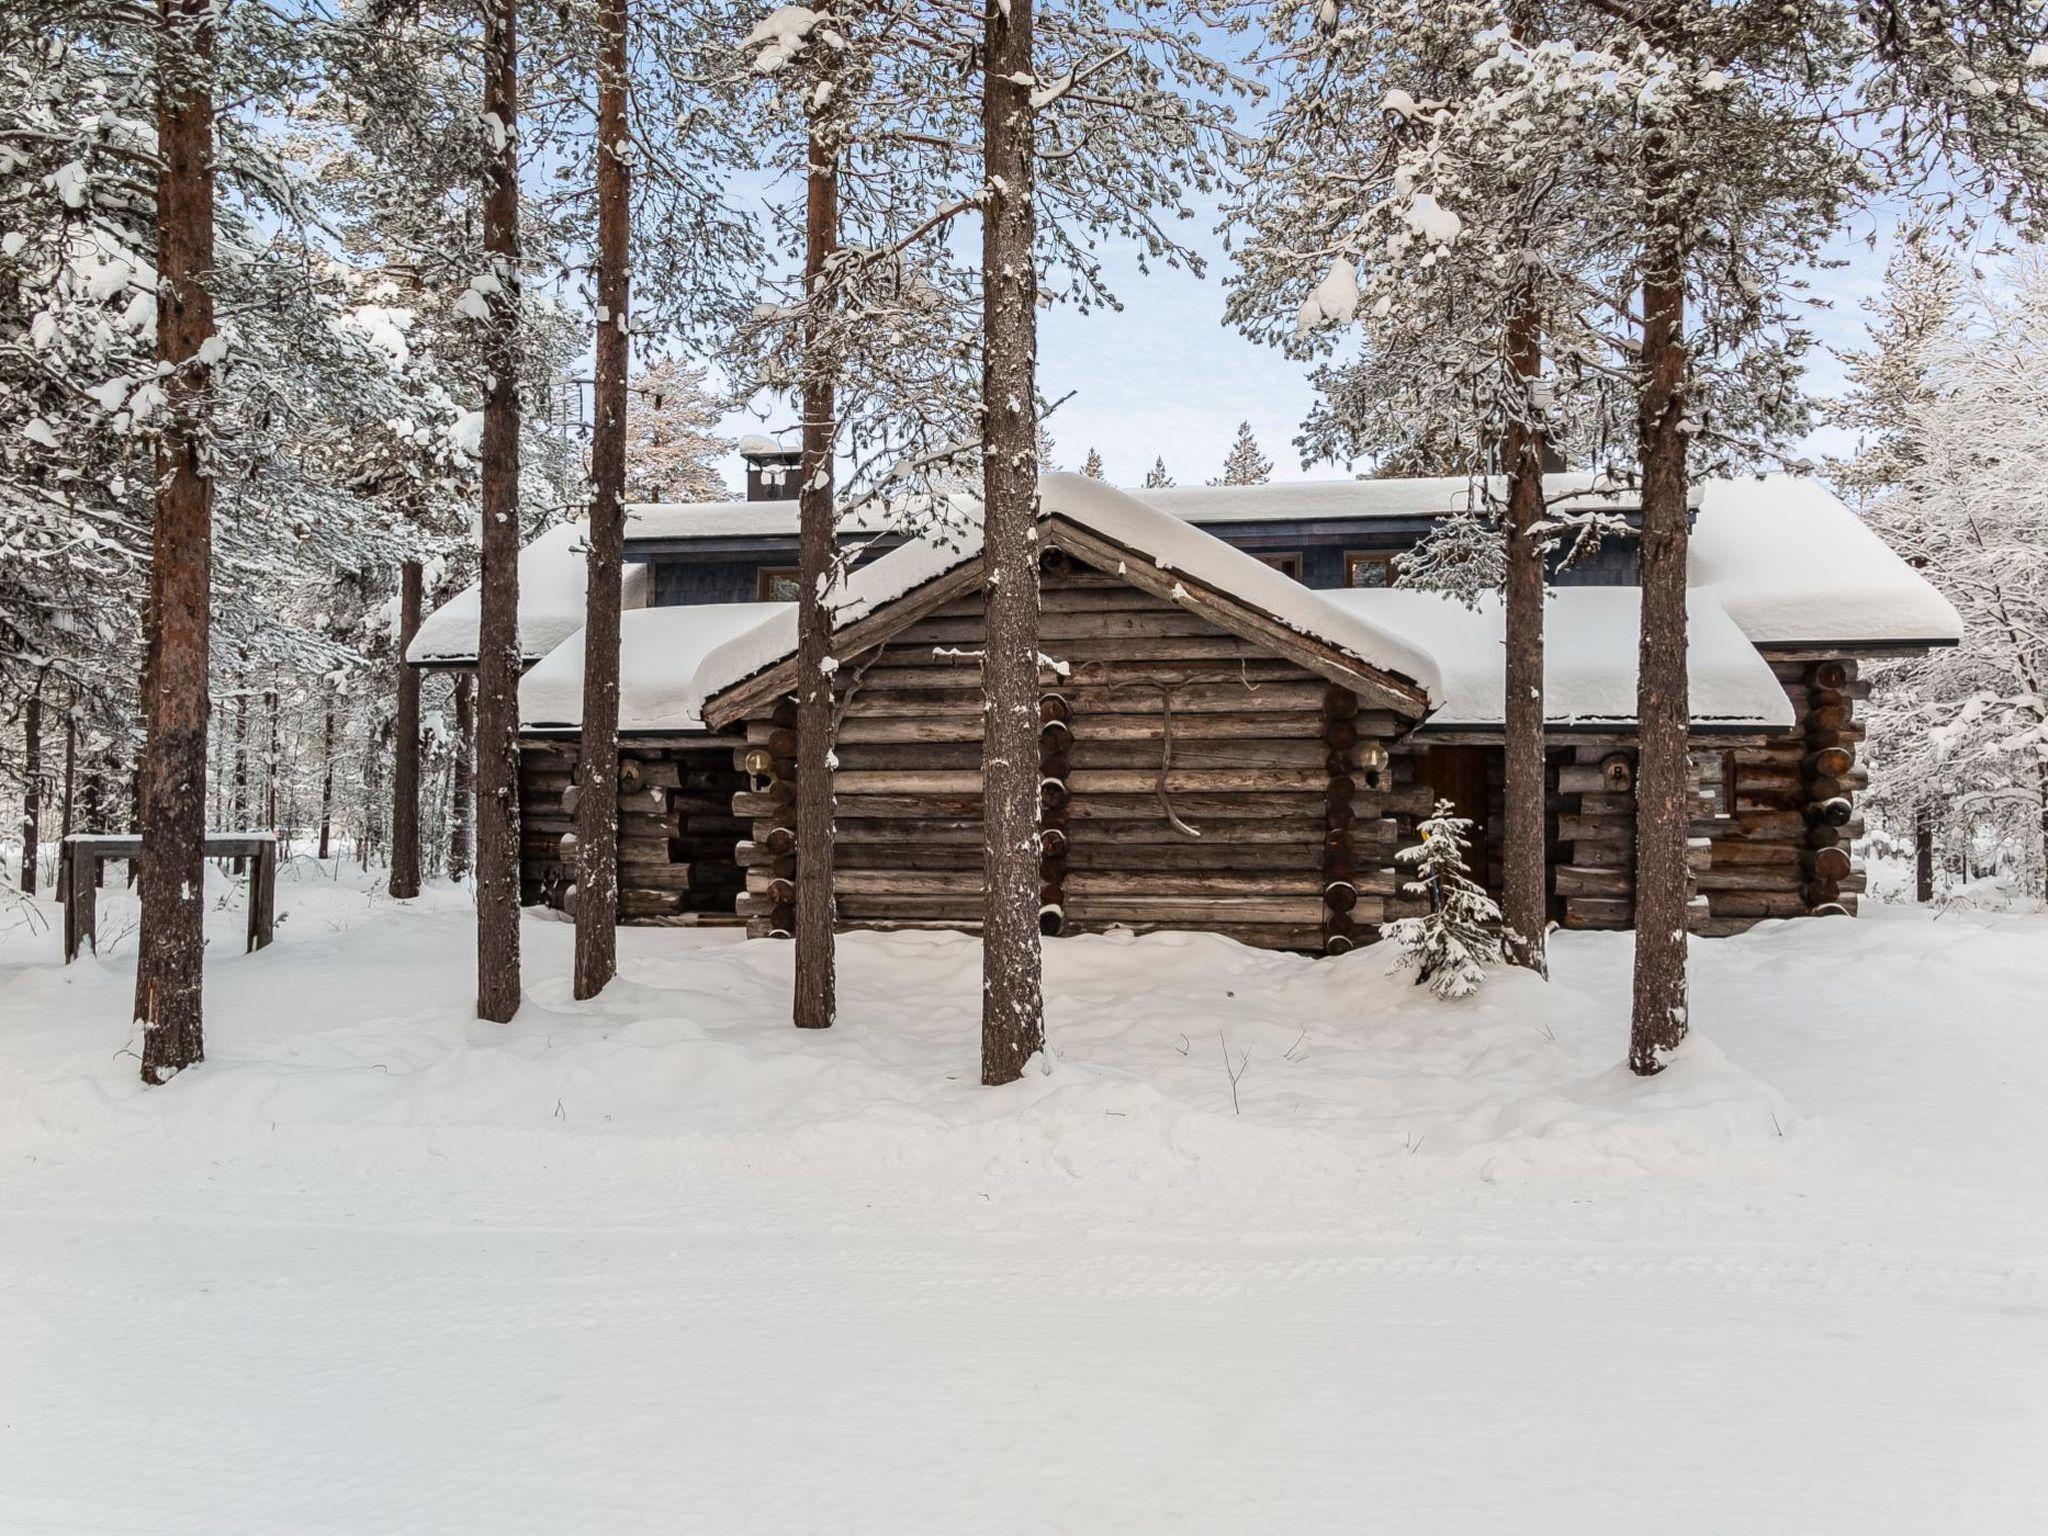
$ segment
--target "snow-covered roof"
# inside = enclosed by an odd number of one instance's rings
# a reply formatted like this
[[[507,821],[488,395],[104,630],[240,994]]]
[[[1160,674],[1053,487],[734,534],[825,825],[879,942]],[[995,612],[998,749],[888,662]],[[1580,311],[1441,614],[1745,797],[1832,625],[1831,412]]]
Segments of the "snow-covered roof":
[[[1398,589],[1338,589],[1323,596],[1432,655],[1439,666],[1443,690],[1428,726],[1497,729],[1504,725],[1504,620],[1500,598],[1488,594],[1475,609],[1440,593]],[[1545,608],[1545,705],[1548,724],[1560,728],[1631,724],[1636,718],[1640,589],[1586,587],[1554,589]],[[1691,718],[1698,725],[1785,728],[1794,722],[1789,699],[1768,664],[1711,595],[1694,591],[1687,603]]]
[[[794,538],[798,530],[799,504],[794,498],[762,501],[727,501],[688,503],[638,503],[628,506],[627,542],[730,538]],[[842,515],[838,523],[842,533],[869,534],[887,532],[897,525],[895,508],[872,500]]]
[[[1467,476],[1407,479],[1309,481],[1251,486],[1129,489],[1121,493],[1194,524],[1438,517],[1469,505],[1476,487]],[[629,508],[628,541],[703,538],[789,538],[797,534],[797,504],[794,500],[637,504]],[[1558,474],[1545,477],[1546,495],[1563,509],[1630,512],[1640,504],[1632,488],[1598,489],[1595,475]],[[904,523],[895,505],[870,501],[842,521],[844,531],[869,534],[890,531]],[[1505,482],[1495,479],[1492,494],[1505,497]]]
[[[518,559],[521,655],[529,662],[547,655],[583,625],[586,613],[587,549],[584,524],[575,521],[550,528],[522,549]],[[481,583],[471,584],[423,619],[405,658],[417,665],[468,665],[476,660],[481,606]],[[622,605],[632,610],[646,606],[649,576],[646,566],[628,566],[623,574]]]
[[[759,434],[747,434],[740,437],[736,451],[743,457],[780,456],[799,452],[800,450],[783,444],[771,437]]]
[[[1417,684],[1435,701],[1440,687],[1436,664],[1425,651],[1253,557],[1173,515],[1087,476],[1055,473],[1040,480],[1040,518],[1060,517],[1128,550],[1164,571],[1179,573],[1226,594],[1280,624],[1374,668]],[[979,521],[968,521],[945,542],[915,539],[852,573],[834,610],[838,627],[846,626],[979,556],[981,541]],[[787,659],[796,649],[796,621],[793,609],[724,644],[705,658],[697,679],[703,697],[710,697]]]
[[[1200,524],[1438,517],[1471,506],[1478,488],[1469,476],[1327,480],[1252,485],[1132,489],[1128,494],[1188,522]],[[1590,473],[1556,473],[1544,477],[1545,496],[1557,510],[1628,512],[1638,509],[1641,499],[1635,488],[1608,485]],[[1504,502],[1507,482],[1496,476],[1489,487],[1492,496]]]
[[[794,609],[794,605],[754,603],[645,607],[621,615],[619,729],[624,733],[703,730],[700,714],[703,694],[696,684],[701,661],[710,651],[741,633]],[[519,693],[520,729],[533,731],[576,730],[582,722],[585,648],[583,628],[579,628],[522,677]]]
[[[1962,624],[1955,608],[1854,512],[1813,478],[1778,476],[1708,481],[1690,544],[1689,583],[1712,594],[1751,641],[1760,644],[1895,644],[1958,641]]]

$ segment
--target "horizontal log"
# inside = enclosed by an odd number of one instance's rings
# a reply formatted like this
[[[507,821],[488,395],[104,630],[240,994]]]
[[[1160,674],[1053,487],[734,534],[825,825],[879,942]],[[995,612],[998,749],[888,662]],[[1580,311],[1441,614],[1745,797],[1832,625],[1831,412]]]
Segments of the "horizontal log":
[[[1303,896],[1272,896],[1260,894],[1182,898],[1169,896],[1153,897],[1121,894],[1100,896],[1069,891],[1064,907],[1070,922],[1122,921],[1181,924],[1194,923],[1268,923],[1318,927],[1323,923],[1324,909],[1320,893]],[[1377,899],[1362,897],[1352,915],[1356,921],[1381,922],[1383,908]]]
[[[1326,884],[1316,872],[1259,871],[1243,873],[1154,870],[1133,871],[1074,869],[1067,876],[1067,897],[1128,897],[1149,900],[1201,901],[1211,898],[1258,898],[1291,899],[1309,894],[1320,899]]]
[[[1318,758],[1318,766],[1295,768],[1273,767],[1183,768],[1177,761],[1168,773],[1166,787],[1169,793],[1219,793],[1258,796],[1279,792],[1324,794],[1329,780]],[[1076,797],[1094,794],[1124,795],[1151,792],[1156,786],[1157,770],[1075,769],[1068,783]]]
[[[1071,841],[1065,853],[1071,870],[1139,870],[1283,871],[1312,876],[1322,868],[1322,839],[1298,834],[1284,842],[1242,842],[1232,833],[1241,823],[1220,824],[1215,835],[1169,843],[1141,843],[1119,838]]]
[[[1616,929],[1628,927],[1633,919],[1633,902],[1628,898],[1568,897],[1564,902],[1563,926],[1569,929]]]
[[[1694,883],[1702,892],[1725,891],[1796,892],[1804,884],[1804,877],[1796,863],[1785,869],[1763,866],[1747,866],[1736,868],[1716,868],[1697,874]]]
[[[836,896],[953,896],[976,902],[981,901],[985,888],[983,872],[979,869],[882,869],[848,868],[834,871],[834,891]]]
[[[1558,839],[1562,841],[1633,839],[1636,819],[1631,816],[1568,814],[1558,816]]]
[[[1560,865],[1553,873],[1554,888],[1558,895],[1569,897],[1627,897],[1633,895],[1634,879],[1631,871],[1624,869],[1591,869]]]
[[[1808,755],[1808,748],[1804,742],[1786,742],[1775,745],[1736,749],[1732,753],[1736,765],[1738,779],[1748,770],[1758,768],[1781,771],[1797,770]]]
[[[1768,918],[1784,918],[1804,915],[1807,909],[1805,899],[1797,893],[1742,891],[1713,891],[1708,893],[1710,910],[1715,917],[1745,918],[1753,921]]]
[[[1173,768],[1217,768],[1310,770],[1328,776],[1330,749],[1311,736],[1288,741],[1268,739],[1185,740],[1175,731],[1171,754]],[[1162,757],[1162,742],[1158,737],[1108,741],[1091,733],[1075,739],[1069,755],[1075,769],[1157,769]],[[1344,761],[1354,761],[1358,749],[1354,746]]]
[[[834,783],[842,785],[848,773],[902,772],[926,770],[979,773],[984,750],[980,742],[950,742],[928,741],[917,744],[840,743],[834,750],[840,767]]]
[[[838,728],[836,742],[839,749],[863,744],[961,743],[978,745],[982,736],[983,714],[976,708],[972,712],[936,717],[915,714],[877,716],[851,710]]]
[[[1702,828],[1711,828],[1707,833],[1716,841],[1753,841],[1796,840],[1805,833],[1808,823],[1806,815],[1798,810],[1766,811],[1739,811],[1733,816],[1696,824],[1696,833]]]
[[[971,842],[898,841],[894,842],[835,841],[835,862],[840,869],[959,870],[981,871],[985,854],[979,837]]]
[[[1714,848],[1713,867],[1720,869],[1751,867],[1798,867],[1803,850],[1797,842],[1760,840],[1744,842],[1729,840]]]

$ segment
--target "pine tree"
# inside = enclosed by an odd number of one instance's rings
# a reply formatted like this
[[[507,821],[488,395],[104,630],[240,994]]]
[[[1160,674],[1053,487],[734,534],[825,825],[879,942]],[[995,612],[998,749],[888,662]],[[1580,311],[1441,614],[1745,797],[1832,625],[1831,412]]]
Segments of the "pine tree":
[[[1102,459],[1098,451],[1092,446],[1087,451],[1081,473],[1086,477],[1100,481],[1106,478]]]
[[[1839,352],[1850,386],[1830,412],[1830,422],[1858,434],[1853,456],[1828,461],[1829,476],[1853,500],[1861,504],[1903,486],[1925,463],[1919,437],[1939,398],[1930,380],[1934,348],[1953,340],[1965,283],[1958,261],[1931,226],[1915,225],[1904,230],[1899,248],[1887,263],[1882,291],[1864,307],[1872,319],[1868,348]]]
[[[179,0],[161,10],[157,123],[157,360],[165,385],[166,424],[157,441],[155,526],[142,693],[148,727],[141,774],[140,927],[134,1016],[143,1029],[141,1077],[157,1085],[202,1061],[203,856],[210,656],[213,485],[207,443],[211,373],[219,355],[211,281],[215,264],[214,197],[214,18],[207,0]]]
[[[688,502],[724,500],[728,494],[718,460],[733,449],[732,441],[717,434],[723,408],[708,387],[706,369],[665,357],[636,375],[628,408],[625,459],[627,467],[626,498],[633,502]]]
[[[1878,309],[1874,357],[1865,353],[1852,378],[1885,379],[1896,409],[1870,405],[1884,426],[1852,473],[1864,485],[1897,478],[1867,509],[1871,523],[1955,604],[1963,619],[1963,643],[1889,666],[1875,682],[1871,712],[1872,809],[1902,839],[1938,821],[1970,838],[1990,832],[2041,890],[2048,892],[2048,608],[2048,498],[2029,466],[2048,444],[2039,402],[2048,383],[2048,253],[2028,249],[1990,278],[1960,291],[1909,255],[1894,266],[1902,285]]]
[[[1485,966],[1501,960],[1500,943],[1494,930],[1501,916],[1498,906],[1471,878],[1465,857],[1471,822],[1456,815],[1454,803],[1441,799],[1418,827],[1420,843],[1397,852],[1397,862],[1414,868],[1416,878],[1403,884],[1406,892],[1428,898],[1429,910],[1425,916],[1397,920],[1385,930],[1399,950],[1398,965],[1415,971],[1417,984],[1427,984],[1438,997],[1453,999],[1471,995],[1485,980]]]
[[[579,783],[573,995],[580,1000],[597,996],[616,973],[620,650],[629,356],[631,199],[628,126],[628,0],[600,0],[596,19],[598,235],[596,257],[597,326],[586,586],[585,659],[579,755]]]
[[[1177,483],[1167,471],[1163,461],[1163,455],[1155,458],[1155,465],[1146,472],[1143,484],[1146,489],[1170,488]]]
[[[1261,453],[1248,421],[1240,422],[1235,440],[1224,462],[1222,477],[1209,483],[1214,485],[1237,486],[1264,484],[1270,480],[1273,463]]]
[[[985,896],[981,1077],[986,1086],[1013,1082],[1044,1045],[1039,918],[1039,571],[1037,541],[1036,313],[1039,287],[1035,256],[1036,149],[1034,0],[1013,0],[986,10],[982,68],[983,178],[989,190],[983,212],[983,365],[982,412],[986,649],[983,663],[984,713],[983,767]]]
[[[476,787],[477,1015],[492,1022],[510,1022],[520,1006],[519,832],[517,794],[517,690],[522,664],[518,619],[519,492],[520,488],[519,311],[518,0],[485,0],[482,111],[493,141],[483,170],[485,271],[476,286],[484,318],[486,371],[481,444],[481,592],[476,701]]]

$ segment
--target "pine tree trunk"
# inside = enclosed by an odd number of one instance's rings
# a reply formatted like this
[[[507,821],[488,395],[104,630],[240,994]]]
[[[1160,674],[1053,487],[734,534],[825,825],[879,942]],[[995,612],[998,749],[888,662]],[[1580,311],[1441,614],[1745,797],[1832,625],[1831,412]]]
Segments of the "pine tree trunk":
[[[466,670],[458,674],[455,686],[456,731],[449,855],[449,878],[456,883],[466,882],[471,872],[474,739],[474,675]]]
[[[230,820],[231,829],[238,832],[249,828],[250,789],[247,706],[246,694],[238,691],[235,698],[234,721],[233,799]]]
[[[1547,975],[1546,930],[1548,921],[1544,669],[1545,577],[1543,544],[1534,529],[1544,516],[1542,433],[1532,425],[1516,421],[1507,434],[1508,503],[1504,605],[1505,640],[1504,803],[1502,839],[1504,952],[1509,961]],[[1536,379],[1541,369],[1541,326],[1533,292],[1524,288],[1506,338],[1510,361],[1520,378]]]
[[[518,327],[517,0],[486,0],[484,109],[498,129],[499,147],[488,171],[483,240],[494,282],[487,342],[482,452],[482,592],[478,663],[476,772],[476,854],[478,927],[477,1016],[508,1023],[520,1003],[517,764],[517,688],[522,664],[518,628],[519,472]]]
[[[143,1028],[141,1078],[154,1085],[203,1060],[202,966],[206,760],[209,698],[212,479],[206,471],[206,417],[212,370],[198,355],[215,330],[210,283],[214,265],[213,108],[211,90],[214,26],[211,0],[158,0],[156,253],[158,281],[157,359],[168,399],[155,453],[155,497],[143,697],[146,739],[140,771],[140,926],[134,1011]]]
[[[627,0],[600,0],[598,11],[597,312],[582,724],[580,748],[574,997],[595,998],[615,974],[619,876],[617,816],[621,606],[626,421],[628,401],[631,212],[628,162],[619,151],[627,139]]]
[[[275,835],[279,833],[277,785],[281,755],[280,695],[276,687],[266,690],[265,700],[268,716],[268,729],[265,756],[264,788],[265,792],[265,827]]]
[[[79,829],[89,834],[104,831],[101,819],[101,776],[104,768],[89,755],[79,790]]]
[[[836,1018],[836,965],[834,927],[834,799],[831,767],[833,689],[825,668],[831,647],[831,618],[825,590],[834,558],[835,359],[832,355],[826,269],[838,240],[838,145],[831,123],[814,114],[809,135],[806,220],[806,310],[803,365],[801,482],[799,493],[796,826],[793,1023],[800,1028],[829,1029]]]
[[[74,695],[71,706],[65,712],[65,747],[63,783],[60,811],[60,842],[71,835],[74,829],[74,800],[77,784],[77,735],[76,700]]]
[[[1934,900],[1934,843],[1932,822],[1924,807],[1916,817],[1915,833],[1916,901],[1924,906]]]
[[[38,883],[41,806],[41,680],[26,702],[23,717],[25,764],[20,875],[20,888],[25,895],[35,895]]]
[[[334,780],[335,713],[331,695],[324,713],[322,760],[322,780],[317,857],[323,861],[330,857]]]
[[[1638,1075],[1656,1074],[1687,1033],[1687,846],[1691,817],[1691,772],[1688,754],[1689,703],[1686,600],[1689,522],[1684,393],[1687,369],[1684,298],[1684,249],[1673,211],[1664,209],[1645,243],[1639,441],[1642,478],[1641,591],[1638,710],[1637,829],[1634,984],[1629,1064]]]
[[[388,892],[395,899],[417,898],[420,887],[420,678],[405,656],[421,621],[423,572],[419,562],[408,560],[401,565],[400,630],[395,661],[396,708],[393,736],[394,747],[392,783],[391,856]]]
[[[1034,133],[1030,96],[1033,66],[1033,0],[993,0],[986,11],[983,71],[984,185],[984,366],[982,396],[986,585],[986,651],[983,664],[985,897],[982,1045],[982,1081],[991,1085],[1013,1081],[1043,1045],[1039,892],[1038,600],[1035,350]]]

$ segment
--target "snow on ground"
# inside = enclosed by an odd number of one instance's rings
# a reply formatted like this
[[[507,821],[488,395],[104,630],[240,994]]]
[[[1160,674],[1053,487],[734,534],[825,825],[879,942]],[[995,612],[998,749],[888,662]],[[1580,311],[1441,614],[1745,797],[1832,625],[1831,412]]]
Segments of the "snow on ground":
[[[0,922],[0,1532],[1175,1532],[2034,1532],[2048,1527],[2048,1126],[2047,917],[1952,910],[1785,924],[1695,946],[1697,1037],[1665,1077],[1641,1084],[1622,1073],[1627,937],[1563,935],[1553,985],[1505,974],[1464,1004],[1437,1004],[1367,950],[1332,962],[1268,955],[1200,936],[1070,939],[1047,946],[1052,1071],[998,1091],[976,1085],[977,947],[958,935],[849,936],[842,947],[842,1024],[818,1036],[787,1027],[788,946],[705,932],[627,930],[621,981],[591,1005],[569,1000],[567,926],[527,922],[527,1006],[507,1028],[473,1020],[468,905],[449,890],[403,905],[299,864],[272,949],[242,956],[231,887],[218,887],[206,1066],[160,1091],[139,1087],[127,1020],[133,909],[107,894],[101,958],[58,967],[55,933]]]

